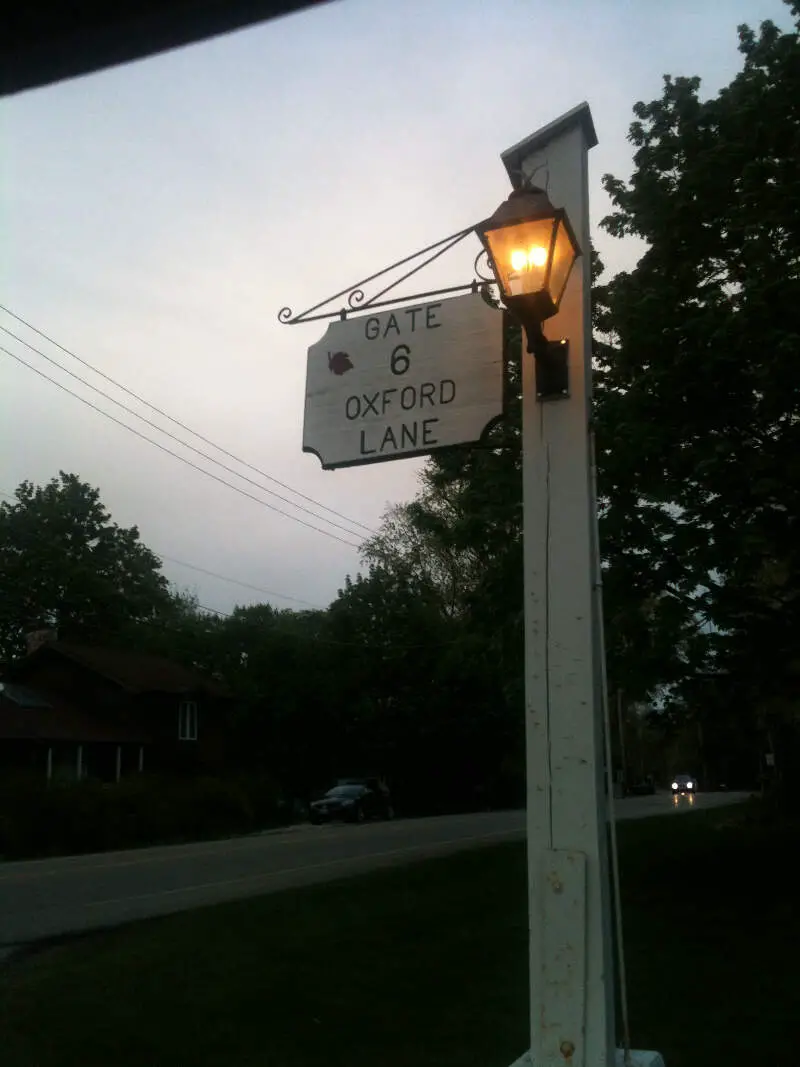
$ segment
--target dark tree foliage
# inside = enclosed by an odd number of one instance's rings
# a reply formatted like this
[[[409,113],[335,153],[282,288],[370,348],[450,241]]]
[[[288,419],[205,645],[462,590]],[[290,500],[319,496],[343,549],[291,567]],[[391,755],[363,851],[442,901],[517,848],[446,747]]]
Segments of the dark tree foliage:
[[[667,678],[692,677],[702,670],[725,670],[760,704],[797,693],[800,610],[800,361],[800,188],[796,169],[800,151],[800,48],[797,31],[783,33],[769,21],[756,34],[744,25],[738,30],[744,69],[714,98],[701,100],[699,78],[665,78],[661,99],[636,106],[630,137],[636,148],[634,173],[628,184],[608,175],[604,181],[615,208],[603,224],[613,235],[642,237],[649,247],[634,271],[617,276],[606,290],[606,335],[612,346],[604,365],[598,413],[607,551],[630,604],[638,590],[656,618],[667,611],[681,654]],[[709,621],[717,636],[696,633],[701,620]]]
[[[76,640],[106,640],[122,633],[132,622],[152,619],[170,606],[170,594],[157,557],[140,542],[137,527],[123,528],[114,523],[99,499],[99,492],[73,474],[62,473],[43,487],[24,482],[16,489],[14,502],[0,502],[0,658],[9,659],[24,652],[26,633],[40,629],[56,628],[62,638]]]

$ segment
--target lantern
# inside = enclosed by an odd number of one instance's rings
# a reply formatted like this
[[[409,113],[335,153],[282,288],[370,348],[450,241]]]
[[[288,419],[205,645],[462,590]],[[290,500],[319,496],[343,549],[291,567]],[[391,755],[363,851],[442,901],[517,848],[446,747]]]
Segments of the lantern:
[[[539,355],[546,343],[541,330],[541,323],[557,313],[572,267],[581,252],[565,211],[554,207],[544,191],[534,186],[513,191],[490,218],[476,227],[476,232],[488,255],[504,304],[526,329],[529,351]]]

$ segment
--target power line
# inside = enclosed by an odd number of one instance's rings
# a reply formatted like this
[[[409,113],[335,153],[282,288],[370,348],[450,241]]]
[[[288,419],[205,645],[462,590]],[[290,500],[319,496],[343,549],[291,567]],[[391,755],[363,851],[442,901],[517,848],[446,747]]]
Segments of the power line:
[[[185,441],[144,416],[79,375],[14,333],[5,326],[0,325],[1,330],[62,371],[133,416],[177,443],[224,470],[285,503],[352,536],[358,536],[356,532],[287,498],[269,489],[247,476],[239,472]],[[288,518],[297,519],[289,513]],[[278,513],[288,515],[284,511]]]
[[[302,605],[315,610],[326,610],[321,606],[299,598],[280,593],[215,572],[195,564],[168,556],[154,549],[150,549],[158,558],[215,578],[228,583],[273,597]],[[17,498],[12,494],[0,488],[0,496],[10,501],[17,503]]]
[[[206,476],[265,507],[282,515],[299,524],[323,534],[352,548],[359,548],[358,543],[347,540],[328,530],[318,527],[271,504],[198,465],[137,430],[67,387],[23,359],[15,353],[0,345],[0,351],[11,357],[16,361],[98,413],[160,450]]]
[[[204,611],[222,618],[232,618],[232,613],[224,612],[218,609],[212,608],[198,603],[197,606],[200,610]]]
[[[257,592],[302,605],[315,610],[326,610],[321,606],[302,599],[274,592],[256,585],[225,576],[197,565],[193,564],[167,556],[159,552],[154,552],[161,559],[198,572],[205,575]]]
[[[136,393],[48,335],[1,303],[0,310],[31,330],[57,348],[156,413],[246,468],[304,500],[362,529],[370,534],[376,533],[370,527],[304,494],[237,456],[193,429]],[[5,332],[10,333],[5,327],[1,327]]]
[[[345,641],[293,632],[285,632],[283,636],[289,636],[301,642],[336,647],[370,649],[384,651],[400,652],[460,646],[465,643],[464,639],[403,645],[392,644],[391,649],[365,641]],[[312,604],[307,601],[273,592],[251,584],[239,581],[195,565],[166,556],[153,550],[155,554],[161,559],[181,565],[227,582],[306,606],[316,611],[327,611],[321,606]],[[235,618],[235,613],[223,611],[197,602],[196,607],[200,610],[223,619]],[[172,629],[174,623],[168,622],[159,624],[154,620],[139,620],[138,625],[157,627],[162,630]],[[0,491],[0,495],[10,500],[17,499],[7,492]],[[247,610],[251,605],[245,605],[242,610]]]

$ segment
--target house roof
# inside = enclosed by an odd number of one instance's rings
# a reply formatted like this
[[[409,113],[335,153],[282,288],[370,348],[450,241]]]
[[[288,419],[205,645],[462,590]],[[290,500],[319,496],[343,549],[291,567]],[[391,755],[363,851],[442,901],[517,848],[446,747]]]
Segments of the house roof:
[[[97,742],[124,743],[148,743],[151,739],[148,733],[131,725],[100,720],[81,711],[49,692],[13,683],[0,683],[0,740],[71,741],[81,743]]]
[[[162,657],[121,649],[107,648],[60,641],[52,641],[42,646],[24,660],[17,664],[14,674],[24,676],[26,668],[40,659],[54,654],[66,658],[111,681],[131,693],[159,692],[176,694],[203,693],[221,698],[230,697],[229,689],[216,680]]]

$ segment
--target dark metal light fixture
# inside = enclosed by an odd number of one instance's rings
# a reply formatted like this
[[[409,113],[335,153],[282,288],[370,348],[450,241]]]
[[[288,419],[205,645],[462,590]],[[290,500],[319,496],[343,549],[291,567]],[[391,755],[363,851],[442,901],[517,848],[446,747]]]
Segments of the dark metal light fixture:
[[[528,186],[515,190],[490,218],[476,226],[475,231],[487,252],[503,303],[525,329],[528,350],[536,357],[540,371],[539,396],[566,395],[566,345],[563,341],[551,342],[543,335],[541,323],[557,313],[572,268],[581,251],[565,211],[554,207],[543,189]]]

